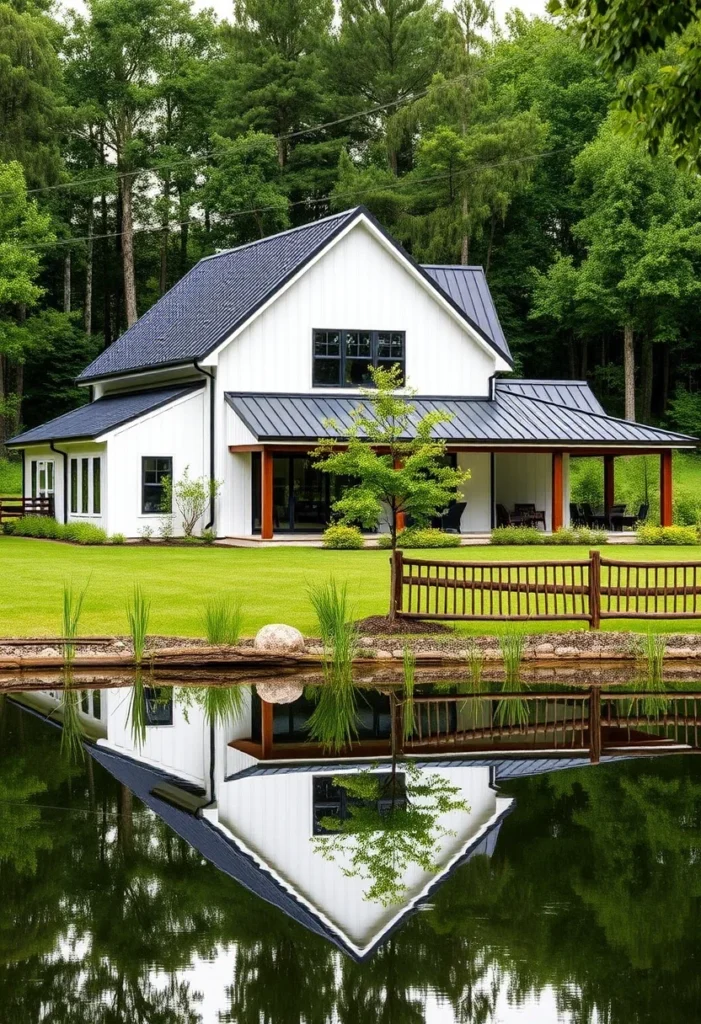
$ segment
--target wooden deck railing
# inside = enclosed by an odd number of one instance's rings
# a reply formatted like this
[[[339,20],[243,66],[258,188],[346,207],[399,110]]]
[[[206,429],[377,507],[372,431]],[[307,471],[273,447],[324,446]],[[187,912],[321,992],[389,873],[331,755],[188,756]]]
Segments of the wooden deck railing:
[[[475,562],[407,558],[401,550],[393,553],[393,598],[395,615],[406,619],[547,621],[568,620],[586,621],[595,629],[604,618],[659,619],[701,618],[701,562],[633,562],[602,559],[599,550],[593,550],[585,560],[510,562]]]
[[[13,519],[17,519],[27,515],[54,516],[54,496],[43,496],[41,497],[23,497],[0,498],[0,523]]]

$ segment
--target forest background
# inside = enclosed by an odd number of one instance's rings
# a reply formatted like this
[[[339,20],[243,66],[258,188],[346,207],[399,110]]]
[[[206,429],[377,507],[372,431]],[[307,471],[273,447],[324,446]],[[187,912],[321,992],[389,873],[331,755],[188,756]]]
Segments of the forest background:
[[[0,2],[0,445],[11,434],[61,413],[89,397],[73,383],[78,371],[141,315],[204,255],[364,203],[420,262],[482,264],[521,376],[587,379],[609,412],[698,434],[701,430],[699,295],[701,291],[701,182],[664,134],[652,153],[618,100],[625,69],[606,74],[595,49],[583,44],[569,20],[510,13],[498,24],[489,0],[458,0],[450,10],[434,0],[237,0],[226,20],[185,0],[87,0],[78,12],[56,7],[46,0]],[[662,49],[642,55],[635,72],[650,84],[665,72],[681,42],[673,36]]]

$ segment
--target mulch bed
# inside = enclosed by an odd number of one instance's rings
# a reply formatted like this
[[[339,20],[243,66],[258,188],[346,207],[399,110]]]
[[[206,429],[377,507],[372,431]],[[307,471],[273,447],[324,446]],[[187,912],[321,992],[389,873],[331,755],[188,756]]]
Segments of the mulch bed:
[[[355,624],[362,636],[378,636],[387,637],[413,635],[411,636],[449,634],[453,632],[451,628],[441,623],[418,620],[410,620],[398,619],[391,623],[388,616],[370,616],[361,620],[357,620]]]

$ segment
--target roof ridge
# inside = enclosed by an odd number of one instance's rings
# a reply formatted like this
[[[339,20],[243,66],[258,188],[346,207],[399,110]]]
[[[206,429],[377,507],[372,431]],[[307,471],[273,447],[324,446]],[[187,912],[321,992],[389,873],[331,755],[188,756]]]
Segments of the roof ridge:
[[[195,266],[217,258],[270,242],[276,239],[313,228],[319,225],[333,220],[351,216],[364,209],[361,204],[343,211],[300,225],[286,229],[240,245],[228,248],[201,258]]]
[[[484,269],[483,265],[439,264],[419,264],[425,269],[437,269],[467,271],[474,271],[478,270],[484,273]]]
[[[582,414],[588,416],[609,421],[631,425],[657,431],[670,437],[677,438],[682,438],[686,440],[699,442],[699,438],[667,430],[667,429],[647,424],[642,424],[635,421],[629,421],[623,418],[611,416],[605,413],[594,412],[593,410],[586,410],[541,398],[534,396],[517,396],[517,397],[541,404]]]

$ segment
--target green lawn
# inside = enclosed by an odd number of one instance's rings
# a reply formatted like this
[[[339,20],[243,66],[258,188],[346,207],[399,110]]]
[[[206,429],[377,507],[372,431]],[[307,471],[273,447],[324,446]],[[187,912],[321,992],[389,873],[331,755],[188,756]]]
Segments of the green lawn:
[[[82,633],[126,633],[125,603],[134,583],[139,581],[152,601],[151,633],[201,636],[200,618],[203,605],[209,597],[225,592],[241,596],[245,610],[244,632],[249,635],[268,622],[286,622],[312,634],[316,626],[306,592],[309,584],[327,579],[331,574],[347,584],[357,616],[385,613],[388,601],[388,553],[380,550],[338,551],[286,547],[261,549],[212,548],[80,547],[58,543],[0,536],[0,634],[5,635],[51,635],[59,631],[63,583],[68,581],[79,587],[89,584],[80,628]],[[529,547],[472,547],[440,552],[416,552],[420,556],[489,561],[586,558],[589,549],[574,547],[544,549]],[[701,547],[663,548],[631,546],[605,548],[606,557],[647,560],[701,560]],[[582,628],[580,624],[532,623],[529,632]],[[497,633],[499,623],[460,625],[460,631]],[[701,630],[700,622],[655,624],[655,629]],[[631,628],[646,630],[647,624],[640,621]],[[607,628],[625,628],[625,622]]]

